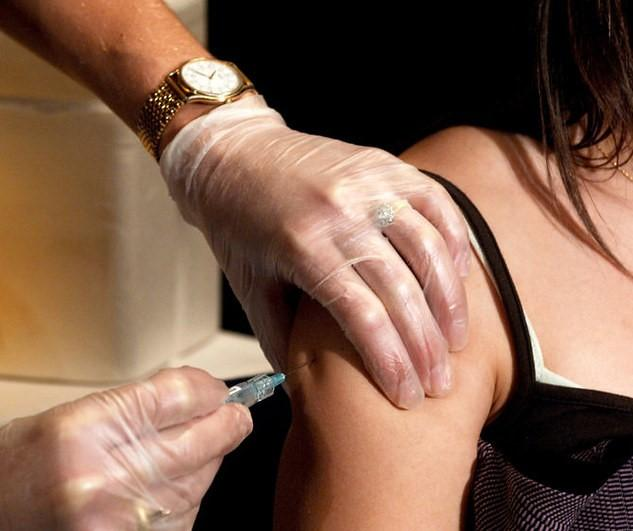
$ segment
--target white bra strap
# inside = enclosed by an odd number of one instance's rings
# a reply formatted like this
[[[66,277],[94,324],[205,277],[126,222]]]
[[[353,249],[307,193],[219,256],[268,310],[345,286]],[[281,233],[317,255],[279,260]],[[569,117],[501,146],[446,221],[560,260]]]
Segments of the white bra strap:
[[[581,388],[583,387],[570,380],[546,368],[544,364],[544,360],[542,350],[538,338],[528,317],[524,309],[523,314],[528,328],[533,356],[536,381],[548,384],[569,387]],[[492,273],[487,260],[476,237],[468,223],[468,231],[471,244],[485,269],[487,274],[492,281],[499,294],[497,282]]]

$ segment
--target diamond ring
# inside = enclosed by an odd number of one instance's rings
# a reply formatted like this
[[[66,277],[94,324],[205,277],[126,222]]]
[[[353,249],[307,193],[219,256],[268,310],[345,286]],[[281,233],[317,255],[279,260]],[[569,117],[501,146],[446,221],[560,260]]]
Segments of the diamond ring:
[[[383,203],[376,208],[374,215],[374,220],[377,227],[382,230],[392,224],[395,220],[396,214],[403,208],[410,205],[407,200],[399,200],[391,203]]]

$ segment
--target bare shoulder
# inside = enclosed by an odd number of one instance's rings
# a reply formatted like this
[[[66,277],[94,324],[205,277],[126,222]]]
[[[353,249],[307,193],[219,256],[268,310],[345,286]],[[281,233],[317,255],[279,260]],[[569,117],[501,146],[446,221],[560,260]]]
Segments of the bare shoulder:
[[[521,218],[524,226],[534,226],[535,208],[534,203],[526,200],[525,183],[528,174],[532,177],[541,172],[539,147],[534,141],[518,135],[468,126],[457,126],[443,130],[416,143],[400,155],[402,159],[424,171],[429,171],[440,175],[454,184],[471,200],[487,222],[501,247],[505,258],[516,255],[513,219]],[[511,392],[514,375],[512,347],[504,309],[492,281],[479,261],[474,260],[475,267],[465,282],[468,296],[471,339],[470,349],[485,350],[476,356],[487,356],[496,373],[496,386],[493,414],[501,409]]]
[[[403,160],[423,170],[433,171],[451,181],[475,201],[483,197],[494,187],[496,196],[510,191],[519,185],[516,175],[533,154],[534,147],[524,138],[491,130],[466,126],[456,126],[439,132],[420,141],[409,148],[400,155]]]

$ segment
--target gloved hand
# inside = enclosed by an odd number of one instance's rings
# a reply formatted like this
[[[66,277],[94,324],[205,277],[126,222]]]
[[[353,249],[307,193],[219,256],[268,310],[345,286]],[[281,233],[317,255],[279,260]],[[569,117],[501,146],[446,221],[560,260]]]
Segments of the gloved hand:
[[[361,355],[368,370],[389,398],[400,407],[411,407],[420,401],[425,392],[438,396],[449,386],[448,349],[462,349],[467,339],[467,307],[461,275],[467,275],[470,253],[466,224],[447,192],[436,182],[384,151],[347,144],[336,140],[299,133],[287,127],[280,115],[268,107],[261,96],[251,95],[188,123],[164,150],[160,165],[171,194],[186,220],[201,229],[241,303],[272,366],[286,370],[284,362],[297,286],[327,307]],[[378,205],[407,200],[410,206],[397,212],[395,221],[381,233],[374,218]]]
[[[3,531],[54,530],[119,531],[148,529],[191,530],[202,497],[208,488],[225,454],[234,449],[252,430],[252,422],[248,409],[238,404],[222,404],[228,390],[223,383],[202,370],[185,367],[161,371],[144,383],[133,384],[102,392],[56,407],[38,415],[14,420],[0,430],[0,527]]]

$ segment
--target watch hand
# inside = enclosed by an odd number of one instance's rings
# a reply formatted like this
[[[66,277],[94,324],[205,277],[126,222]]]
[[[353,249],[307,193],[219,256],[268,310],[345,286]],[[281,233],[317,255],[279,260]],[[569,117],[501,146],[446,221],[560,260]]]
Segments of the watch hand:
[[[208,77],[209,80],[211,80],[215,74],[216,74],[217,70],[214,70],[212,74],[209,76]]]
[[[206,77],[208,77],[205,72],[199,71],[201,70],[193,69],[192,67],[191,71],[196,73],[201,76]]]

